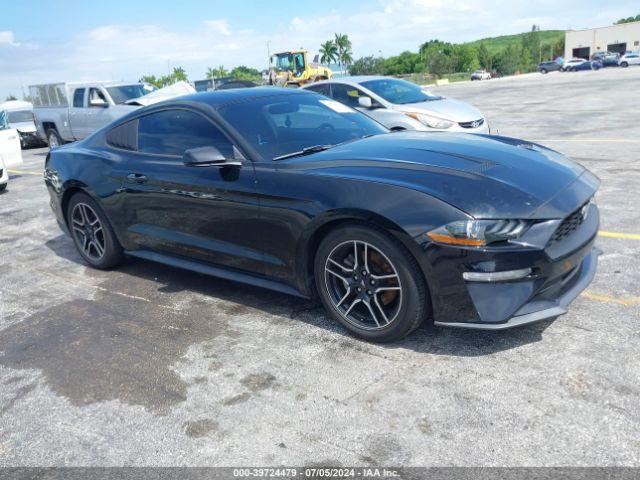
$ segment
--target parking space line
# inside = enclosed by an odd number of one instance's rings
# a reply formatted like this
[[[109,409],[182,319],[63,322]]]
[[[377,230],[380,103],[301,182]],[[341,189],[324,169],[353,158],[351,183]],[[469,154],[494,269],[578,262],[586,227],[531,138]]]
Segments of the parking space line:
[[[35,175],[42,176],[43,174],[43,172],[30,171],[26,170],[19,170],[7,169],[8,172],[12,174],[20,174]]]
[[[627,239],[636,240],[640,240],[640,234],[624,233],[618,232],[600,231],[599,230],[598,235],[602,237],[614,238]]]
[[[587,291],[580,295],[591,300],[600,302],[605,303],[621,305],[626,307],[630,307],[640,303],[640,297],[626,297],[626,298],[611,296],[611,295],[595,293]]]

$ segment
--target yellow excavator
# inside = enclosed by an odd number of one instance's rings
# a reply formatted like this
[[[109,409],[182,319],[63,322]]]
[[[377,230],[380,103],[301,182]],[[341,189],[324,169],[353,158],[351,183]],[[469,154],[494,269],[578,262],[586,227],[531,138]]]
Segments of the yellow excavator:
[[[316,56],[313,63],[308,63],[308,51],[301,49],[277,53],[270,57],[269,84],[284,87],[298,87],[310,83],[322,80],[330,79],[334,76],[330,69],[319,64]]]

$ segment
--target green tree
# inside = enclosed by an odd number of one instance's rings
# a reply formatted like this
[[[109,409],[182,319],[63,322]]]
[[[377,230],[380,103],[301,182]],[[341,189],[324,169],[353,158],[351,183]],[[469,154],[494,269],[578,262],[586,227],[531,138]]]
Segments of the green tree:
[[[440,51],[429,55],[427,66],[428,70],[430,74],[436,77],[440,77],[447,73],[451,73],[452,69],[452,57],[444,52]]]
[[[386,73],[384,64],[385,60],[381,57],[367,56],[368,57],[363,57],[356,60],[352,63],[349,69],[351,75],[370,75],[379,74],[381,75]]]
[[[470,45],[463,44],[461,45],[455,45],[453,49],[455,60],[454,70],[458,72],[466,72],[476,70],[480,65],[478,58],[478,53],[476,48]]]
[[[321,44],[319,51],[320,55],[320,63],[329,65],[331,63],[336,61],[338,57],[338,48],[336,44],[332,40],[328,40]]]
[[[154,75],[143,75],[139,80],[139,82],[143,83],[147,83],[159,88],[163,87],[165,85],[162,85],[161,80]]]
[[[229,75],[229,72],[225,69],[223,65],[218,66],[220,67],[214,68],[208,68],[206,75],[207,80],[208,79],[212,79],[216,78],[225,77]]]
[[[634,17],[632,16],[618,20],[619,21],[614,22],[614,24],[620,24],[629,23],[633,22],[640,21],[640,14]]]
[[[171,75],[171,79],[174,80],[170,83],[175,83],[179,81],[183,81],[187,82],[188,81],[188,77],[185,70],[181,67],[174,67],[172,72]]]
[[[334,33],[335,38],[334,42],[337,48],[338,52],[338,62],[341,74],[343,71],[343,66],[347,66],[352,60],[352,44],[350,40],[346,34]]]
[[[559,56],[564,56],[565,46],[565,36],[563,36],[553,44],[552,49],[552,56],[551,60]]]
[[[235,79],[240,80],[247,80],[257,82],[261,80],[261,73],[257,69],[248,67],[243,65],[241,65],[232,69],[229,75]]]
[[[6,101],[13,101],[18,100],[17,97],[11,94],[12,95],[10,95],[6,97]]]
[[[542,49],[540,37],[539,33],[540,27],[536,25],[533,25],[531,31],[522,36],[522,47],[530,52],[532,58],[530,64],[539,63],[541,60]],[[530,65],[525,66],[529,69]]]
[[[478,48],[477,56],[481,67],[488,71],[492,69],[493,64],[493,60],[491,54],[482,42]]]

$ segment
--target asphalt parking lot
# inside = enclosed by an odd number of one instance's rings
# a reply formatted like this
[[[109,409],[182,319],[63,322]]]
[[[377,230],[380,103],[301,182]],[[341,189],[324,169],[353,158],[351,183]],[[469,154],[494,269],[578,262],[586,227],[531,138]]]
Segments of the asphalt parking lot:
[[[388,345],[369,344],[352,338],[311,302],[134,259],[116,270],[105,272],[88,269],[54,221],[41,175],[46,149],[25,151],[25,162],[0,198],[0,466],[119,465],[282,465],[477,466],[640,465],[640,193],[640,126],[636,94],[640,88],[640,67],[591,72],[536,74],[483,82],[468,82],[435,88],[434,92],[471,102],[487,114],[491,127],[501,134],[536,140],[571,156],[595,172],[603,182],[597,198],[602,216],[599,272],[591,286],[572,305],[568,314],[556,320],[500,333],[439,329],[425,326],[403,341]]]

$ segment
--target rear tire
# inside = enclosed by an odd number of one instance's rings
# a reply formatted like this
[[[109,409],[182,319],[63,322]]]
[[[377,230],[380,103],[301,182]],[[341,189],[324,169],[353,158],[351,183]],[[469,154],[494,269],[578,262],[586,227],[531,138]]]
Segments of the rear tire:
[[[121,263],[124,258],[123,250],[107,218],[98,203],[85,193],[75,193],[67,205],[67,224],[77,249],[81,256],[91,267],[99,269],[109,269]]]
[[[625,61],[625,62],[620,63],[620,66],[624,68],[628,67],[629,66],[628,62]]]
[[[2,192],[6,190],[8,183],[3,183],[5,184],[0,184],[0,192]]]
[[[63,143],[62,139],[55,128],[49,128],[46,133],[47,137],[47,141],[50,149],[54,149],[62,145]]]
[[[362,225],[354,224],[341,227],[328,234],[319,245],[316,255],[314,267],[315,280],[320,299],[330,316],[358,337],[375,342],[389,342],[403,338],[417,328],[427,316],[430,306],[427,287],[416,261],[400,243],[383,230]]]
[[[542,70],[541,68],[541,73],[543,74],[547,74],[548,72],[547,70],[543,68]]]

